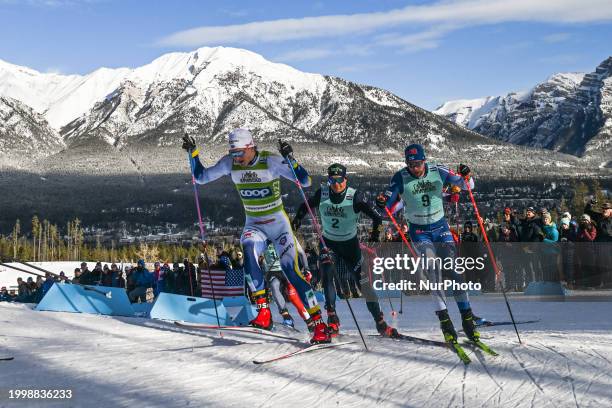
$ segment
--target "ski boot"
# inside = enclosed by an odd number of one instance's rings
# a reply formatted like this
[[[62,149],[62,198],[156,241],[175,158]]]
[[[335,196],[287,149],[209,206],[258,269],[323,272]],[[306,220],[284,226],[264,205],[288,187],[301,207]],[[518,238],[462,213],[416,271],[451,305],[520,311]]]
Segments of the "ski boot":
[[[273,326],[272,315],[269,306],[267,294],[266,289],[253,293],[256,302],[256,306],[258,310],[258,314],[257,317],[249,322],[250,326],[266,330],[271,330]]]
[[[474,315],[473,314],[472,318],[476,326],[491,326],[492,324],[493,323],[484,318]]]
[[[475,317],[472,312],[471,308],[466,310],[461,311],[463,329],[465,334],[471,341],[476,342],[480,341],[480,333],[476,329],[475,323],[474,321]]]
[[[294,328],[295,324],[293,319],[287,309],[283,309],[280,313],[283,319],[283,320],[282,324],[289,327]]]
[[[448,313],[447,309],[445,309],[440,311],[436,311],[436,315],[438,316],[440,322],[440,326],[442,330],[444,337],[445,342],[449,344],[457,344],[457,339],[458,337]]]
[[[382,313],[381,313],[378,321],[376,321],[376,328],[379,333],[382,337],[395,338],[400,338],[401,336],[396,329],[391,326],[388,325],[384,319],[384,317]]]
[[[308,319],[307,326],[312,336],[310,340],[310,344],[316,344],[331,343],[332,340],[330,335],[328,332],[328,328],[326,324],[322,320],[320,311],[316,312]]]
[[[336,337],[339,333],[340,322],[338,317],[334,309],[327,309],[327,317],[328,315],[327,325],[328,333],[329,333],[331,337]]]

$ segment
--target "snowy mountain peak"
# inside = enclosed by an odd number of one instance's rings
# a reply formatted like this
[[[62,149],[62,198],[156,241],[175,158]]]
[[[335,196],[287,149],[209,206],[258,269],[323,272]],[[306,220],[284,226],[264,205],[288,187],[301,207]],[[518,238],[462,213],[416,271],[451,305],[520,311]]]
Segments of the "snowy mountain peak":
[[[593,154],[596,149],[590,144],[596,142],[597,149],[603,146],[612,146],[606,139],[610,134],[608,122],[612,128],[612,117],[608,102],[611,93],[612,57],[609,57],[596,67],[595,71],[588,73],[560,73],[552,75],[544,81],[526,92],[509,94],[502,96],[465,100],[450,101],[443,104],[434,112],[458,124],[490,137],[516,144],[546,148],[576,155],[582,155],[586,152]]]
[[[87,112],[126,82],[138,83],[145,87],[158,83],[176,81],[193,81],[204,87],[214,81],[216,77],[225,73],[241,70],[254,73],[267,82],[276,82],[284,84],[290,89],[308,90],[313,91],[323,82],[322,75],[304,73],[286,65],[267,61],[260,55],[250,51],[227,47],[204,47],[191,52],[174,52],[165,54],[145,65],[133,69],[127,68],[100,68],[86,75],[64,75],[53,73],[43,73],[0,60],[0,95],[16,99],[30,106],[39,113],[43,114],[51,126],[58,130]]]
[[[494,96],[472,99],[462,99],[449,101],[436,108],[433,112],[469,129],[476,129],[482,122],[487,120],[491,112],[495,111],[502,105],[514,104],[526,102],[533,98],[537,98],[539,93],[545,93],[541,97],[547,98],[546,92],[551,92],[551,98],[559,97],[559,90],[566,91],[575,90],[586,74],[570,72],[572,73],[557,73],[550,76],[545,81],[526,91],[511,92],[506,95]]]
[[[11,73],[16,74],[18,73],[32,76],[41,75],[41,73],[33,69],[27,67],[16,65],[0,59],[0,75],[7,75]]]

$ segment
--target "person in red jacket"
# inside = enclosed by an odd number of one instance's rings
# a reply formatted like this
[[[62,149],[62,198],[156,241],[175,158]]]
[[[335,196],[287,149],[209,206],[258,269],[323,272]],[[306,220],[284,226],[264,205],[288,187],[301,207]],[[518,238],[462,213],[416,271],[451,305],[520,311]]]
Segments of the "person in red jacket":
[[[579,242],[592,242],[596,240],[597,234],[597,230],[595,226],[592,222],[590,217],[588,214],[584,214],[580,217],[579,224],[577,240]]]
[[[588,214],[583,214],[579,220],[576,250],[575,256],[576,268],[575,272],[576,276],[575,278],[577,286],[590,287],[596,285],[597,277],[597,271],[595,258],[596,256],[596,249],[593,243],[597,236],[597,230]]]

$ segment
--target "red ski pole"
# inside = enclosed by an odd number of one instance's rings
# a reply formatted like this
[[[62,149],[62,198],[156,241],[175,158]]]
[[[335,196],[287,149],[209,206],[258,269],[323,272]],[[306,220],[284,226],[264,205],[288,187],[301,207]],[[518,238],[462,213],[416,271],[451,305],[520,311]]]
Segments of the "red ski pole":
[[[399,226],[396,220],[389,209],[385,206],[385,210],[398,232],[402,239],[402,240],[411,252],[412,256],[416,258],[417,256],[416,252],[412,246],[408,241],[405,235]]]
[[[507,297],[503,281],[501,276],[501,272],[499,268],[487,235],[475,200],[468,180],[466,178],[464,184],[466,185],[469,196],[474,209],[481,232],[485,243],[496,275],[496,279],[499,281],[507,308],[516,333],[520,345],[522,343],[514,317]]]

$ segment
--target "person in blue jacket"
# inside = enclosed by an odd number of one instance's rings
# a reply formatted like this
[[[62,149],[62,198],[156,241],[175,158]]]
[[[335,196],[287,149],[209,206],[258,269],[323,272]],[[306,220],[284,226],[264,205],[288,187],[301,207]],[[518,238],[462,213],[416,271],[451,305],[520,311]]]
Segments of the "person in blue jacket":
[[[559,271],[561,268],[559,256],[560,250],[558,243],[559,237],[559,232],[556,225],[553,221],[550,213],[547,212],[542,215],[542,231],[544,236],[543,240],[544,246],[541,261],[543,275],[542,278],[543,281],[555,282],[560,280]]]
[[[128,295],[131,302],[136,303],[140,299],[141,302],[146,302],[146,293],[148,288],[152,288],[154,281],[153,276],[145,267],[145,261],[141,259],[137,261],[137,266],[131,274],[130,277],[132,280],[134,288]]]
[[[552,220],[550,213],[543,214],[543,225],[542,229],[544,234],[543,242],[548,243],[556,243],[559,239],[559,232],[556,225]]]
[[[48,271],[45,275],[45,280],[42,285],[41,290],[41,294],[39,298],[39,301],[44,296],[53,285],[55,282],[54,278]]]

